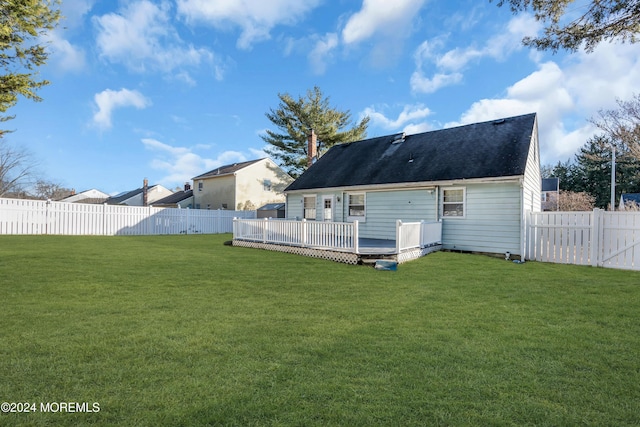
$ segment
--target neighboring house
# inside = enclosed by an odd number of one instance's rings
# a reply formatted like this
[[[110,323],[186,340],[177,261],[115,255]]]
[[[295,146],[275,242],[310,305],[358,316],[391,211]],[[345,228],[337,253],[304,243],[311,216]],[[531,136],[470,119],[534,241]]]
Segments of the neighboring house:
[[[637,210],[640,206],[640,193],[622,193],[620,199],[619,210]]]
[[[185,183],[183,191],[177,191],[170,195],[166,197],[153,202],[154,207],[182,208],[194,208],[194,203],[193,192],[189,183]]]
[[[545,211],[557,211],[559,208],[559,178],[543,178],[541,184],[542,188],[541,191],[541,195],[542,209]]]
[[[61,202],[76,203],[85,203],[100,204],[105,202],[109,198],[108,194],[96,189],[91,189],[76,193],[75,193],[67,197],[60,200]]]
[[[144,206],[152,205],[158,200],[165,198],[174,192],[161,185],[155,185],[149,186],[146,178],[143,182],[143,187],[130,191],[123,192],[115,196],[109,198],[104,202],[110,205]]]
[[[225,165],[193,178],[194,184],[194,202],[196,208],[207,209],[253,210],[267,203],[284,202],[283,189],[294,180],[269,158],[255,160]]]
[[[262,206],[258,208],[256,214],[257,218],[285,218],[286,214],[286,203],[270,203]]]
[[[527,211],[541,211],[541,177],[536,113],[412,135],[397,134],[337,145],[331,148],[294,182],[286,188],[287,218],[338,222],[359,221],[360,238],[395,239],[396,221],[443,220],[442,241],[444,249],[503,254],[507,252],[519,256],[524,253],[525,235],[525,219]]]

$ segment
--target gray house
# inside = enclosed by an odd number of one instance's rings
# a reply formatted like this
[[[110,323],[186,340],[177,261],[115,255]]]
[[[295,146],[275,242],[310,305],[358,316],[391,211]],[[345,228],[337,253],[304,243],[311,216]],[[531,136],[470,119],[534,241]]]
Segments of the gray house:
[[[397,219],[404,222],[442,220],[442,243],[444,249],[501,254],[509,252],[515,256],[524,255],[526,212],[541,210],[541,183],[539,150],[536,113],[411,135],[397,134],[333,146],[285,190],[288,219],[305,219],[309,221],[358,222],[361,238],[395,239]]]

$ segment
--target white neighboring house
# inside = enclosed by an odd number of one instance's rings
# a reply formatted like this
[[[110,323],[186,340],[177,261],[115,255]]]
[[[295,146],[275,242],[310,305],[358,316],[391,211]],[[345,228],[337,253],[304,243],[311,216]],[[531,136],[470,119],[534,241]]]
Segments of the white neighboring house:
[[[110,205],[144,206],[153,205],[154,202],[173,194],[173,192],[160,184],[149,186],[146,178],[143,182],[143,187],[136,189],[137,190],[126,191],[114,196],[108,198],[105,202]]]
[[[60,200],[60,202],[77,203],[102,203],[106,201],[110,196],[106,193],[96,189],[91,189],[76,193]]]

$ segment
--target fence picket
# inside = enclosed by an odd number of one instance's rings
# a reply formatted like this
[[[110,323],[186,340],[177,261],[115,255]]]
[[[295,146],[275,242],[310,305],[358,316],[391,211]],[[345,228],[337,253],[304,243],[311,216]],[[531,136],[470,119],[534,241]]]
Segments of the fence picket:
[[[155,234],[188,234],[199,233],[206,234],[229,233],[233,231],[233,217],[256,218],[256,211],[195,210],[171,208],[139,207],[107,205],[99,205],[17,199],[0,198],[0,234],[47,234],[70,235],[132,235]]]

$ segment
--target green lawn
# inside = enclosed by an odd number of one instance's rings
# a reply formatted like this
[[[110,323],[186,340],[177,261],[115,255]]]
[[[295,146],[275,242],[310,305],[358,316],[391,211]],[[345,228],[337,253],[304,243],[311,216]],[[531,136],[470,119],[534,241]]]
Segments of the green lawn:
[[[484,256],[439,252],[403,265],[395,273],[280,253],[224,246],[230,235],[109,237],[0,236],[0,402],[36,402],[38,412],[0,414],[0,425],[239,425],[315,426],[426,425],[568,425],[619,426],[640,424],[640,274],[635,272],[529,262],[521,265]],[[40,402],[98,402],[99,413],[40,413]]]

